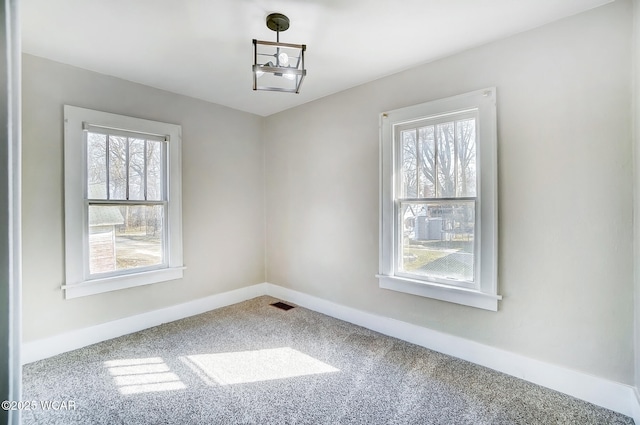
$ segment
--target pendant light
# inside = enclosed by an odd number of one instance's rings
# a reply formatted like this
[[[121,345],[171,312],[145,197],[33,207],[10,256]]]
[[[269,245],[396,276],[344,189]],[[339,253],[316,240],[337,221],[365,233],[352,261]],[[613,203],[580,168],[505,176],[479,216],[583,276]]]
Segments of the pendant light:
[[[306,70],[304,66],[304,53],[306,49],[306,45],[286,43],[281,43],[279,34],[289,28],[290,22],[288,17],[279,13],[273,13],[267,16],[266,23],[267,27],[276,32],[276,42],[264,41],[253,39],[254,52],[253,59],[253,90],[259,90],[298,93],[303,80],[306,75]]]

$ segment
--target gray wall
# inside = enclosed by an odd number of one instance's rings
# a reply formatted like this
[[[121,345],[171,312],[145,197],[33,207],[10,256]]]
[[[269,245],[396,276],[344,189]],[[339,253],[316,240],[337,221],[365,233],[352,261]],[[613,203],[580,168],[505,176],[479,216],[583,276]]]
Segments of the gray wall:
[[[512,37],[474,49],[345,91],[267,118],[265,123],[267,203],[267,281],[358,309],[395,318],[627,384],[633,384],[633,338],[631,100],[631,1],[624,0]],[[499,146],[499,292],[505,297],[497,313],[380,289],[375,275],[378,269],[378,114],[385,111],[487,87],[497,85]]]
[[[260,131],[263,121],[261,117],[31,56],[23,55],[23,243],[24,277],[23,286],[24,342],[30,341],[235,289],[264,281],[264,227],[263,148]],[[163,283],[64,301],[60,285],[64,283],[63,104],[65,104],[182,125],[184,263],[187,267],[182,280]]]

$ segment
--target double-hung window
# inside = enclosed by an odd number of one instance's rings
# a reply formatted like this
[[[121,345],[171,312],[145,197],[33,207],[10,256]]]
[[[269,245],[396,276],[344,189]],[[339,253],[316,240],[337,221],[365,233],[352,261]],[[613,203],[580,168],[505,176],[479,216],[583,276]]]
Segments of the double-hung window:
[[[497,293],[497,168],[495,88],[490,88],[462,95],[387,112],[381,115],[381,192],[380,287],[496,311],[500,297]]]
[[[181,198],[180,154],[181,134],[180,126],[69,106],[65,106],[65,206],[66,272],[65,297],[70,298],[182,278]]]

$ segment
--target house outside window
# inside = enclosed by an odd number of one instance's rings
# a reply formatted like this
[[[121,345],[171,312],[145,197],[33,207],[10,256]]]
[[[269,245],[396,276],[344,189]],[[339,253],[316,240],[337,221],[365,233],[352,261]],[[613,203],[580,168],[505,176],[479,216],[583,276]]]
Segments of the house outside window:
[[[181,171],[181,126],[140,119],[65,105],[65,210],[66,270],[65,297],[70,298],[182,278]]]
[[[381,192],[380,287],[496,311],[500,297],[497,293],[497,171],[495,87],[462,95],[387,112],[381,116]]]

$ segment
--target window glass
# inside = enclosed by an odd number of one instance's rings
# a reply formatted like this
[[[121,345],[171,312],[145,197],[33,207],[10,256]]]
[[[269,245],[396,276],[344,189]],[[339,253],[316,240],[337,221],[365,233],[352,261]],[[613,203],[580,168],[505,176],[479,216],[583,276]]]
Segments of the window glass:
[[[106,135],[89,133],[87,140],[87,162],[88,196],[91,199],[107,199],[107,172],[106,149]]]
[[[87,132],[87,176],[89,252],[88,259],[90,275],[140,268],[165,266],[164,231],[165,205],[161,188],[164,180],[162,160],[163,142],[151,141],[139,138]],[[151,201],[158,201],[155,205],[139,205],[134,201],[147,201],[148,194]],[[106,177],[108,173],[110,192],[108,198],[106,191]],[[111,201],[118,201],[116,205],[107,205]],[[96,200],[105,200],[100,202],[96,206]],[[121,201],[132,201],[125,204]]]
[[[474,111],[466,111],[458,115],[452,113],[448,120],[440,117],[418,121],[414,124],[406,124],[399,127],[397,141],[400,159],[399,172],[395,174],[400,186],[398,201],[399,217],[396,224],[398,239],[396,270],[399,274],[455,281],[455,284],[475,281],[475,257],[474,253],[476,193],[476,120]],[[452,202],[457,198],[466,198],[458,202]]]
[[[162,206],[121,205],[117,206],[89,206],[88,214],[89,220],[89,262],[91,274],[103,273],[154,266],[163,265],[164,217],[164,211]]]
[[[439,278],[468,281],[474,281],[474,263],[475,201],[464,201],[460,202],[401,202],[402,219],[402,235],[401,254],[399,258],[399,272],[424,277],[429,276]]]

